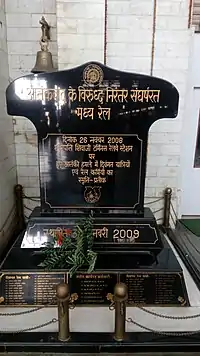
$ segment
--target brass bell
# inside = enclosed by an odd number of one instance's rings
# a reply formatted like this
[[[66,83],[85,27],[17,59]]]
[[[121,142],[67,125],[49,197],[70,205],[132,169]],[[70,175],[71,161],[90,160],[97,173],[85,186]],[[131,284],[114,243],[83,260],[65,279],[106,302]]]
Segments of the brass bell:
[[[31,72],[34,73],[51,72],[55,70],[53,66],[52,54],[51,53],[47,51],[42,51],[42,50],[37,52],[36,63],[34,67]]]
[[[50,27],[49,25],[43,16],[39,22],[42,26],[41,25],[42,35],[40,41],[41,50],[37,52],[36,63],[34,67],[31,72],[34,73],[51,72],[55,70],[53,66],[52,54],[48,50],[49,43],[50,39]]]

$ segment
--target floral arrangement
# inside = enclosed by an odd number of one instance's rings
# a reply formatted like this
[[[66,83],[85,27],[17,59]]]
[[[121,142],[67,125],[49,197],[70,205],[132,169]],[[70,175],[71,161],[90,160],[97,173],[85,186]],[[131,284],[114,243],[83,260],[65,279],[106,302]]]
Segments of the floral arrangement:
[[[57,269],[69,269],[70,277],[80,269],[87,269],[87,272],[90,273],[94,270],[97,258],[97,254],[92,250],[93,246],[93,218],[90,214],[89,216],[77,223],[74,230],[66,229],[63,236],[63,232],[58,232],[58,233],[52,242],[48,243],[43,249],[43,253],[45,257],[43,262],[38,265],[48,270]],[[55,243],[59,246],[55,249]]]

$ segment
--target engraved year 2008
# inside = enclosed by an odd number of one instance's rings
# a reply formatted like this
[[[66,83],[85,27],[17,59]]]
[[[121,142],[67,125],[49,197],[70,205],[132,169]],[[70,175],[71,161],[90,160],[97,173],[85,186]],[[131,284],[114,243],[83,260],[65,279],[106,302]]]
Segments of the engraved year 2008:
[[[122,144],[123,142],[123,138],[121,137],[108,137],[108,144]],[[88,138],[86,137],[82,137],[81,135],[80,139],[80,143],[86,144],[87,142],[88,144]]]
[[[116,239],[135,239],[139,238],[140,234],[138,229],[133,229],[135,230],[129,229],[115,229],[113,232],[113,237],[114,241]]]
[[[108,144],[118,144],[116,143],[122,144],[123,142],[123,138],[121,137],[108,137]]]

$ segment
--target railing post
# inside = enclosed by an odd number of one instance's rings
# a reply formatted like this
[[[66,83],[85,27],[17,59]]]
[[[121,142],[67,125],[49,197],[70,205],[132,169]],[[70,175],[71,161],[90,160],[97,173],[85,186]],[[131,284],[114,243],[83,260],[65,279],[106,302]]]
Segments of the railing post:
[[[164,198],[164,210],[163,223],[163,227],[167,229],[170,227],[170,209],[172,193],[172,189],[171,188],[167,188],[165,189]]]
[[[117,341],[123,341],[125,337],[126,316],[126,302],[128,298],[128,292],[126,284],[122,283],[118,283],[115,285],[114,292],[115,314],[115,330],[114,339]]]
[[[68,341],[70,338],[69,318],[69,307],[70,295],[69,288],[68,284],[64,283],[62,283],[57,286],[56,290],[56,294],[58,306],[58,327],[59,325],[58,339],[61,341]]]
[[[25,222],[24,214],[23,197],[23,189],[22,185],[18,184],[14,187],[15,200],[16,208],[17,221],[19,229],[20,232],[24,230],[26,225]]]

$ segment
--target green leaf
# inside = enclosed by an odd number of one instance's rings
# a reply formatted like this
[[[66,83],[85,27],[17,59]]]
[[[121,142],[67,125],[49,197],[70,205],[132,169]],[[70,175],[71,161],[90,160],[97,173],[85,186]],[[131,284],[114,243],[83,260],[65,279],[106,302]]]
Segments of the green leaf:
[[[43,262],[41,262],[39,266],[45,266],[48,270],[53,269],[60,269],[58,268],[66,269],[70,268],[70,275],[72,276],[79,269],[84,266],[89,265],[88,269],[89,273],[94,270],[96,262],[97,255],[92,249],[94,241],[93,236],[93,217],[89,216],[76,224],[75,229],[73,234],[74,238],[73,240],[70,238],[64,238],[61,246],[57,248],[54,248],[54,244],[57,239],[52,243],[47,243],[43,249],[43,253],[45,257]]]
[[[97,258],[97,253],[96,253],[93,251],[88,251],[88,265],[89,263],[88,273],[90,273],[94,271]]]
[[[45,265],[44,261],[42,262],[37,266],[41,267],[45,267]]]

